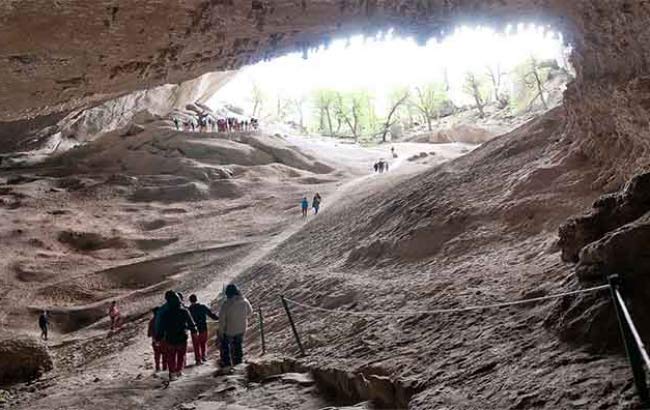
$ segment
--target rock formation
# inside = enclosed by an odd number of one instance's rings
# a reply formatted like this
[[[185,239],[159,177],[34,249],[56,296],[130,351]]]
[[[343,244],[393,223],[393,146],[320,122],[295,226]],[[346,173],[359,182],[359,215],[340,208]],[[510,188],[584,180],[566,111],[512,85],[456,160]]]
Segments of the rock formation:
[[[33,338],[21,337],[23,338],[3,338],[0,342],[0,386],[12,383],[28,381],[37,377],[53,368],[53,363],[46,346]]]
[[[41,149],[47,153],[62,152],[73,146],[93,139],[128,126],[135,120],[151,118],[157,116],[167,116],[174,110],[185,108],[187,104],[202,103],[212,96],[219,88],[233,76],[234,72],[207,73],[199,78],[174,85],[169,84],[146,90],[138,90],[124,96],[106,101],[89,109],[74,110],[64,114],[45,116],[33,121],[25,120],[0,123],[0,137],[6,137],[0,145],[0,152],[20,151],[30,149]]]
[[[594,203],[592,212],[584,216],[572,218],[560,227],[560,245],[563,258],[571,262],[576,262],[576,276],[581,285],[588,286],[605,283],[609,275],[619,275],[622,280],[622,288],[631,309],[631,313],[645,340],[650,339],[650,321],[647,317],[648,303],[650,299],[650,261],[647,247],[650,242],[650,174],[646,173],[634,176],[621,192],[603,196]],[[569,340],[587,343],[598,348],[620,348],[619,330],[614,311],[608,301],[599,300],[589,296],[585,296],[575,300],[572,304],[559,306],[557,310],[568,311],[561,315],[563,324],[559,326],[560,334]]]

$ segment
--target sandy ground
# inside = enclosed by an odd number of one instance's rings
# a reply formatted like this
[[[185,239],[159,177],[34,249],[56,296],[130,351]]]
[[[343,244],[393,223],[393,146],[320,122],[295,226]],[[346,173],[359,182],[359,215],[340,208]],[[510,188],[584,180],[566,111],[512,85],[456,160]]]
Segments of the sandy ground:
[[[187,134],[170,130],[166,124],[152,124],[130,136],[122,134],[106,137],[88,147],[73,150],[60,159],[24,169],[0,172],[2,231],[0,271],[0,318],[4,335],[28,333],[37,337],[36,315],[43,308],[51,312],[52,332],[49,344],[57,368],[35,384],[16,386],[5,393],[11,408],[49,409],[98,408],[169,408],[192,401],[198,393],[232,382],[237,393],[226,399],[215,392],[213,400],[260,408],[318,408],[337,403],[323,399],[315,387],[275,381],[257,386],[243,376],[215,384],[212,365],[188,370],[187,377],[168,388],[158,375],[153,375],[149,341],[145,338],[147,311],[160,303],[163,291],[174,287],[187,295],[195,291],[201,300],[214,301],[225,284],[264,261],[274,249],[316,218],[301,219],[297,203],[301,196],[320,192],[324,199],[322,213],[335,206],[355,207],[358,197],[350,194],[371,185],[391,189],[398,174],[404,176],[469,152],[474,147],[462,144],[394,144],[398,158],[390,158],[389,146],[366,148],[323,138],[290,137],[286,140],[264,136],[244,135],[227,138],[214,134]],[[110,300],[117,300],[128,322],[120,333],[107,337],[106,309]],[[381,158],[391,161],[391,172],[374,176],[371,164]]]

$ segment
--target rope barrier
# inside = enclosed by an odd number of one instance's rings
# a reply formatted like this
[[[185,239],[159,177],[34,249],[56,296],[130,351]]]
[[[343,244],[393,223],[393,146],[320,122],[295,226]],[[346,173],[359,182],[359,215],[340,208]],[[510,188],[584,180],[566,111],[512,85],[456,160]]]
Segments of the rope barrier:
[[[508,302],[504,302],[486,305],[469,306],[462,308],[449,308],[420,311],[392,312],[380,311],[346,311],[335,309],[330,309],[308,305],[289,298],[285,298],[286,301],[305,309],[330,313],[357,316],[393,316],[397,317],[426,315],[463,312],[483,310],[513,306],[531,303],[564,297],[579,294],[595,292],[607,289],[610,289],[610,284],[556,294],[539,297]]]

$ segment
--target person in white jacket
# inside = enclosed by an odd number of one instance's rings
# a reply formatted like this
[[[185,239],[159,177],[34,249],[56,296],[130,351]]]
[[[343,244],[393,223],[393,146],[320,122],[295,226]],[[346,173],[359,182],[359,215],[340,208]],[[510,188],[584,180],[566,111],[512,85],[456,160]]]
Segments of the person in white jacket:
[[[247,327],[247,321],[248,317],[253,311],[251,304],[246,298],[242,296],[237,286],[233,284],[229,284],[225,289],[226,299],[220,307],[219,316],[219,328],[218,332],[220,340],[221,354],[221,366],[223,370],[229,370],[231,366],[235,366],[243,362],[243,342]]]

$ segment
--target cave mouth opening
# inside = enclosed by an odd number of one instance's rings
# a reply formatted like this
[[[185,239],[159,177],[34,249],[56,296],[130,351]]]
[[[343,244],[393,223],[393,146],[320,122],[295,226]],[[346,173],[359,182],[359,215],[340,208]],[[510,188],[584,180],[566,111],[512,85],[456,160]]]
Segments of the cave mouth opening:
[[[212,108],[233,107],[249,116],[262,118],[265,123],[281,124],[305,134],[317,134],[366,141],[422,130],[430,132],[450,121],[447,117],[462,113],[485,123],[497,117],[503,122],[513,117],[524,116],[533,117],[561,103],[566,84],[575,75],[568,58],[571,50],[561,33],[546,26],[524,23],[505,26],[502,30],[481,26],[460,26],[442,39],[430,39],[423,44],[410,37],[401,36],[390,30],[371,37],[359,35],[338,39],[316,49],[304,50],[245,67],[206,103]],[[391,132],[383,132],[390,126]],[[507,124],[501,131],[507,131]]]

